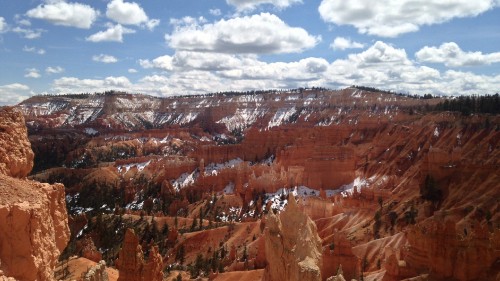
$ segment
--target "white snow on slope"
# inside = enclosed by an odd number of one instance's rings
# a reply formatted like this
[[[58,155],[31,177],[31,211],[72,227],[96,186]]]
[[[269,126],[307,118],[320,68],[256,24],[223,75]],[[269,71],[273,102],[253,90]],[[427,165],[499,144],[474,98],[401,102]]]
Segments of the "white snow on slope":
[[[207,176],[216,176],[218,173],[218,171],[229,168],[233,168],[242,163],[244,161],[239,158],[235,158],[237,159],[232,159],[227,162],[223,163],[211,163],[205,167],[205,173],[203,173]]]
[[[133,163],[122,165],[117,166],[117,169],[119,173],[126,173],[133,167],[137,167],[137,168],[139,172],[143,171],[145,167],[146,167],[150,164],[151,160],[148,160],[150,161],[139,163]]]
[[[191,185],[195,182],[199,175],[199,174],[196,170],[191,173],[183,173],[180,177],[176,179],[171,181],[171,183],[175,190],[178,191],[183,188],[187,187]]]
[[[267,128],[269,129],[273,127],[279,126],[284,122],[285,122],[297,111],[295,107],[295,106],[291,108],[279,108],[273,117],[270,121]]]
[[[92,128],[85,128],[85,133],[88,135],[93,136],[99,133],[98,131]]]
[[[235,113],[231,116],[227,116],[216,122],[224,124],[229,131],[233,131],[235,129],[244,129],[250,126],[255,123],[257,119],[265,115],[266,111],[258,107],[254,108],[249,107],[245,108],[238,108]]]

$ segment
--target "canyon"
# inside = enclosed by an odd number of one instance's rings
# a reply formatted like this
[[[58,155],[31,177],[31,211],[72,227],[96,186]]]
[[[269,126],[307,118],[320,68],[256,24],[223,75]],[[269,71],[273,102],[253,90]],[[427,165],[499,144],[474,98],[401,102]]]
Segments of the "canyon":
[[[459,112],[434,110],[442,98],[425,99],[359,87],[334,91],[320,88],[160,98],[142,95],[113,92],[90,94],[31,97],[13,108],[1,108],[0,117],[0,278],[23,280],[165,280],[383,280],[498,280],[500,276],[500,218],[498,213],[500,193],[500,116],[493,114],[464,115]]]

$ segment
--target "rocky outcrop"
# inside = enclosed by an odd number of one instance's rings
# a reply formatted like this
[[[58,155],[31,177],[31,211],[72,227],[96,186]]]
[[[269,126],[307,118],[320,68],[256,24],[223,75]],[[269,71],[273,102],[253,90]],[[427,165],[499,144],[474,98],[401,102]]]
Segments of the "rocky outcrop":
[[[127,229],[121,250],[119,254],[119,257],[116,261],[116,267],[119,271],[119,276],[118,281],[159,281],[163,280],[163,261],[157,247],[153,247],[150,251],[149,260],[147,261],[144,260],[144,255],[142,248],[139,244],[139,240],[135,233],[132,229]]]
[[[418,271],[423,271],[428,270],[436,276],[440,278],[451,278],[459,280],[493,280],[493,278],[489,278],[487,271],[495,268],[500,256],[500,251],[498,240],[500,231],[490,232],[486,226],[474,221],[467,224],[457,224],[451,219],[444,219],[438,216],[428,220],[416,227],[411,227],[407,233],[407,237],[409,246],[409,251],[405,259],[408,265]]]
[[[314,222],[306,215],[300,211],[294,197],[290,194],[287,208],[278,216],[271,213],[266,219],[265,240],[266,257],[268,264],[265,271],[263,280],[268,281],[288,280],[292,281],[305,280],[321,281],[321,240],[318,235]]]
[[[2,144],[0,147],[0,173],[9,176],[19,178],[26,177],[32,169],[34,156],[30,143],[27,137],[27,130],[24,122],[24,118],[21,112],[11,107],[0,108],[0,143]]]
[[[346,281],[346,280],[343,275],[342,266],[340,265],[337,271],[337,274],[334,276],[329,277],[326,281]]]
[[[100,261],[99,263],[89,269],[85,274],[83,281],[107,281],[109,280],[107,271],[106,270],[106,264],[104,261]]]
[[[41,281],[54,280],[53,271],[60,253],[65,247],[69,239],[68,219],[66,210],[64,186],[60,184],[50,185],[13,177],[25,177],[30,171],[33,165],[33,157],[22,115],[11,108],[1,108],[0,113],[0,249],[0,271],[2,275],[20,280],[37,280]]]
[[[82,242],[82,248],[81,253],[82,257],[83,257],[95,262],[98,262],[102,260],[102,255],[97,249],[91,237],[89,236],[84,237],[84,238]]]

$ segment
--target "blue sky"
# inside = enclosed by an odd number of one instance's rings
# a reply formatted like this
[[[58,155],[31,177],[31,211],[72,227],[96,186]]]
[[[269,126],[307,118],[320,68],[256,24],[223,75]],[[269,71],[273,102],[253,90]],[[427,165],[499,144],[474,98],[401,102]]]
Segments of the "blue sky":
[[[90,92],[117,90],[161,96],[215,92],[220,91],[307,87],[317,86],[336,89],[355,84],[415,94],[429,93],[447,95],[497,93],[500,89],[500,0],[428,0],[424,1],[404,0],[312,0],[179,0],[157,1],[100,0],[75,2],[59,0],[29,1],[0,0],[0,104],[15,104],[33,95]]]

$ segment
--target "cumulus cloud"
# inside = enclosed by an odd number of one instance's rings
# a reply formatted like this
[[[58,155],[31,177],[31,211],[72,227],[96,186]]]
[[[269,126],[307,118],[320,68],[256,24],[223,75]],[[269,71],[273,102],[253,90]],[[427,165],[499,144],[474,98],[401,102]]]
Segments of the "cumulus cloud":
[[[500,52],[496,52],[487,54],[483,54],[482,52],[464,52],[455,42],[450,42],[442,44],[438,47],[432,47],[426,46],[417,52],[416,52],[415,56],[419,62],[432,63],[439,63],[449,67],[473,66],[476,65],[487,65],[500,62]]]
[[[103,31],[100,31],[86,38],[87,41],[96,42],[123,42],[123,36],[124,34],[128,34],[135,33],[135,30],[130,29],[126,28],[119,24],[115,25],[110,25],[107,30]]]
[[[30,10],[25,14],[29,17],[48,21],[56,25],[67,26],[85,29],[89,29],[99,15],[99,12],[88,5],[77,3],[68,3],[62,0],[47,1],[47,4],[42,4],[33,9]]]
[[[129,91],[132,85],[128,78],[121,76],[117,77],[111,76],[104,79],[81,79],[74,77],[62,77],[53,81],[52,90],[56,93],[66,93],[70,92],[74,93],[89,92],[102,92],[112,90],[118,90]]]
[[[23,84],[17,83],[12,83],[14,84],[0,85],[0,105],[14,105],[29,97],[33,94],[29,87],[29,86]]]
[[[251,11],[262,5],[271,5],[276,7],[280,9],[283,9],[288,7],[294,4],[297,4],[302,3],[302,0],[226,0],[226,3],[230,5],[235,7],[238,11]]]
[[[337,36],[331,44],[330,47],[335,50],[342,50],[356,48],[364,48],[364,44],[352,41],[350,38],[338,37]]]
[[[41,55],[45,54],[46,52],[45,50],[40,48],[41,49],[35,48],[37,47],[32,47],[24,46],[22,50],[25,52],[29,52],[34,53]]]
[[[41,29],[37,29],[23,28],[18,26],[12,29],[12,32],[20,34],[23,37],[27,39],[35,39],[40,38],[42,34],[45,30]]]
[[[401,34],[416,31],[423,25],[429,25],[442,23],[450,20],[454,18],[473,17],[478,15],[495,7],[495,2],[490,0],[479,0],[475,1],[463,0],[453,0],[444,2],[440,0],[430,0],[422,2],[417,2],[410,0],[392,0],[382,1],[360,0],[355,1],[333,0],[323,0],[319,7],[319,13],[324,21],[340,25],[351,25],[357,28],[360,33],[385,37],[395,37]]]
[[[171,48],[184,50],[208,52],[227,53],[252,53],[257,54],[270,53],[296,53],[315,46],[322,39],[318,36],[309,35],[305,29],[296,27],[290,27],[277,16],[269,13],[263,13],[255,15],[235,18],[227,20],[221,20],[211,24],[200,25],[195,23],[176,26],[174,32],[170,35],[164,36]]]
[[[56,67],[47,67],[45,70],[46,73],[49,74],[58,74],[64,72],[64,68],[63,68],[59,66],[54,66]]]
[[[0,33],[5,32],[7,28],[7,24],[4,18],[2,17],[0,17]]]
[[[128,71],[128,73],[137,73],[138,71],[137,70],[133,68],[129,68]]]
[[[52,92],[57,93],[120,90],[163,96],[185,94],[200,94],[221,91],[243,91],[261,89],[309,87],[318,86],[334,88],[342,88],[355,84],[414,94],[473,94],[494,93],[500,84],[500,75],[492,76],[450,70],[440,71],[429,66],[421,65],[409,58],[405,50],[381,41],[377,41],[365,50],[351,54],[344,58],[329,62],[322,58],[311,57],[289,62],[267,62],[260,60],[258,56],[253,54],[227,54],[178,50],[172,55],[166,55],[138,61],[142,67],[160,71],[152,75],[145,76],[133,83],[125,77],[108,77],[104,79],[83,79],[72,77],[65,77],[54,80]]]
[[[146,13],[140,5],[134,2],[123,2],[123,0],[112,0],[107,6],[106,16],[116,22],[123,25],[131,25],[144,26],[151,30],[152,30],[160,23],[160,19],[149,19]]]
[[[34,68],[29,68],[24,71],[26,71],[26,75],[25,73],[24,77],[29,78],[40,78],[41,76],[41,74],[40,74],[38,69]]]
[[[109,55],[102,54],[98,55],[94,55],[92,58],[93,61],[105,63],[114,63],[118,62],[118,59],[116,57]]]
[[[163,70],[169,70],[167,71],[173,70],[172,57],[168,55],[164,55],[166,56],[162,56],[158,57],[151,61],[149,60],[139,60],[139,64],[144,68],[147,69],[151,68],[155,68]]]

